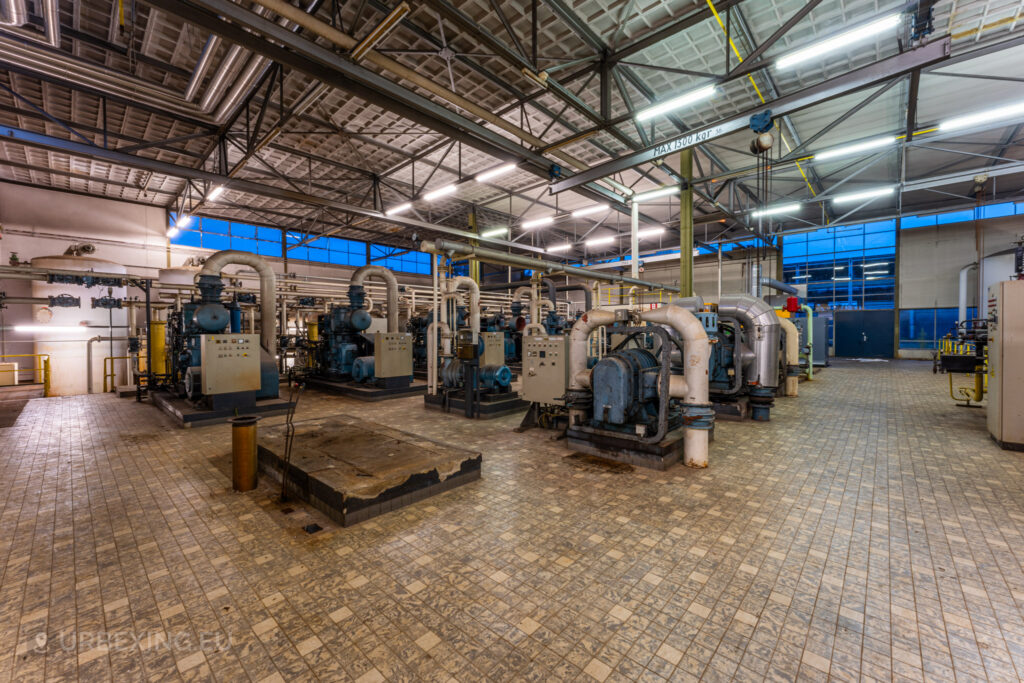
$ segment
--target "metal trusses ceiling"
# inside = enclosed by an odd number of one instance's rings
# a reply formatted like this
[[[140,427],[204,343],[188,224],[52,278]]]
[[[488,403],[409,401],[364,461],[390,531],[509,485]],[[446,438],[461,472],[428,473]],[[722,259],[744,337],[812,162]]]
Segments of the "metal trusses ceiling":
[[[209,171],[369,209],[392,206],[445,183],[459,181],[501,163],[466,135],[457,140],[391,109],[384,99],[356,96],[346,89],[327,87],[300,114],[287,111],[319,84],[310,74],[288,67],[279,76],[266,63],[244,80],[260,43],[244,44],[241,58],[229,62],[236,45],[220,39],[194,101],[181,99],[210,34],[190,21],[188,2],[166,11],[142,2],[126,6],[126,26],[118,24],[117,3],[107,0],[60,0],[63,42],[58,58],[93,72],[88,79],[41,66],[47,48],[16,37],[25,53],[0,53],[0,125],[127,151],[140,158]],[[793,71],[760,71],[725,82],[715,99],[637,129],[629,114],[654,100],[692,88],[738,64],[722,25],[741,56],[748,56],[805,6],[801,0],[718,0],[720,24],[706,1],[540,0],[534,24],[529,1],[423,0],[378,47],[380,52],[590,167],[760,104],[762,95],[768,101],[897,53],[895,33]],[[849,188],[975,169],[1024,158],[1014,124],[947,139],[914,143],[904,155],[785,166],[773,175],[770,198],[756,198],[752,176],[732,173],[752,165],[748,131],[726,136],[697,148],[695,175],[726,177],[697,186],[696,213],[729,216],[718,228],[726,239],[745,233],[743,207],[783,198],[809,199],[844,181]],[[988,77],[1017,76],[1024,50],[1019,31],[1022,5],[1015,0],[944,0],[934,4],[935,35],[952,34],[954,56],[1005,40],[1008,48],[922,74],[917,99],[917,129],[975,108],[1024,98],[1024,83]],[[178,208],[202,196],[202,184],[50,148],[29,147],[10,140],[0,143],[0,179]],[[572,192],[548,196],[543,174],[525,167],[490,184],[461,183],[458,193],[437,204],[418,203],[412,217],[464,230],[475,206],[479,226],[514,225],[526,218],[587,205],[595,199]],[[902,134],[911,97],[909,78],[902,78],[837,126],[833,123],[881,86],[827,101],[779,121],[778,133],[790,148],[830,126],[811,151],[880,134]],[[407,244],[411,229],[283,198],[228,190],[222,202],[193,206],[201,213]],[[765,60],[904,5],[871,0],[823,0],[764,52]],[[318,3],[318,16],[360,39],[392,6],[383,0],[325,2]],[[565,221],[519,242],[542,244],[621,228],[629,222],[614,212],[589,220]],[[619,172],[613,180],[638,190],[674,181],[672,172],[648,165]],[[365,62],[364,67],[473,122],[478,120],[433,93]],[[643,207],[648,219],[674,226],[679,204],[672,200]],[[912,193],[914,206],[952,202],[964,187]],[[533,63],[533,31],[537,38],[537,68],[550,70],[550,87],[541,90],[521,69]],[[224,65],[224,91],[205,110],[199,106],[220,68]],[[247,85],[243,103],[223,110],[218,105],[235,84]],[[1021,191],[1024,175],[999,178],[1000,195]],[[506,130],[484,125],[530,154],[539,151]],[[602,89],[601,54],[618,59]],[[863,214],[891,212],[894,207],[876,201]],[[546,148],[539,150],[555,163],[572,168]],[[316,37],[317,45],[339,49]]]

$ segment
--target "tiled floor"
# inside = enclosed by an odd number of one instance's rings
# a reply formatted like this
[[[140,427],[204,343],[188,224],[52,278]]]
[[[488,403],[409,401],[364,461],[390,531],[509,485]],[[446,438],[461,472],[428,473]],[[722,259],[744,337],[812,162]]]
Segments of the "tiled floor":
[[[837,365],[802,387],[800,399],[779,399],[770,424],[720,422],[708,470],[614,472],[563,459],[565,446],[543,432],[513,433],[516,417],[481,423],[425,411],[417,398],[367,405],[307,393],[299,417],[345,411],[485,452],[483,480],[347,530],[302,510],[283,515],[269,488],[237,495],[209,457],[229,449],[229,427],[176,430],[151,406],[99,396],[33,400],[13,427],[0,432],[0,680],[68,679],[379,680],[751,679],[1016,680],[1024,671],[1024,494],[1024,454],[1000,451],[987,439],[983,410],[955,407],[927,363]],[[313,519],[326,528],[311,536],[301,530]]]

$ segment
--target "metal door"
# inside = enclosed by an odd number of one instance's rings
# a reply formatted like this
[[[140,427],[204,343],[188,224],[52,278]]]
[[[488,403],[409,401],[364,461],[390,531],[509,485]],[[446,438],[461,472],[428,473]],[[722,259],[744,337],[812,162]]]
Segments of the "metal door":
[[[893,358],[895,319],[893,310],[836,310],[834,316],[834,333],[835,353],[836,357],[882,358]]]

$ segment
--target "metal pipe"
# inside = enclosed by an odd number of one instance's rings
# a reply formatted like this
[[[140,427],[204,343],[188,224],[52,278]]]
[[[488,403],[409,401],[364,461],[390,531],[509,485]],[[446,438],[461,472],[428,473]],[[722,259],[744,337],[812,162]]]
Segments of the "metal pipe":
[[[399,293],[397,279],[392,271],[382,266],[376,265],[363,265],[353,273],[350,283],[351,286],[363,286],[364,281],[371,276],[380,278],[385,282],[387,290],[386,298],[387,304],[387,328],[389,333],[399,333]],[[479,308],[479,291],[477,291],[477,308]]]
[[[236,44],[231,46],[224,59],[216,70],[199,103],[199,108],[204,112],[208,113],[214,108],[214,103],[220,99],[227,84],[229,75],[243,55],[244,49]]]
[[[260,278],[260,294],[261,316],[260,335],[261,345],[272,357],[275,353],[274,325],[277,317],[275,292],[276,278],[273,270],[267,262],[255,254],[232,250],[222,250],[209,257],[197,277],[206,275],[220,277],[223,268],[232,264],[249,266],[256,270]]]
[[[0,3],[0,25],[19,27],[24,25],[28,20],[28,14],[25,0],[2,0]]]
[[[751,364],[755,366],[752,372],[744,372],[749,384],[757,384],[765,387],[774,388],[778,386],[778,360],[780,341],[780,331],[779,320],[771,306],[759,298],[740,295],[720,297],[718,304],[718,315],[736,318],[746,327],[749,341],[755,356]]]
[[[780,326],[785,336],[786,374],[784,389],[784,396],[798,396],[799,376],[799,331],[793,322],[787,318],[778,317]]]
[[[260,416],[241,416],[229,419],[232,426],[232,477],[233,489],[240,492],[245,492],[255,489],[257,484],[258,463],[257,456],[257,426]],[[285,472],[281,477],[287,477],[289,473]]]
[[[470,322],[473,344],[478,342],[480,331],[480,294],[479,285],[471,278],[467,276],[457,276],[447,281],[451,284],[451,290],[453,293],[460,288],[465,288],[469,290],[470,296],[469,306],[470,312]]]
[[[679,292],[679,287],[649,282],[611,273],[600,272],[547,260],[518,255],[443,239],[421,241],[420,250],[429,253],[444,255],[453,255],[458,254],[460,258],[471,257],[482,261],[504,265],[520,266],[533,269],[543,270],[549,273],[563,273],[584,279],[626,284],[633,284],[651,289],[658,289],[671,292]]]
[[[129,337],[125,336],[120,337],[102,336],[96,336],[87,340],[87,356],[86,361],[87,383],[87,394],[93,394],[92,349],[92,343],[100,341],[107,341],[111,342],[118,341],[128,341]]]
[[[813,324],[814,311],[808,304],[802,304],[801,309],[806,315],[806,325],[808,366],[807,375],[807,380],[813,380],[813,375],[814,358],[813,349]],[[826,353],[827,356],[827,348]]]
[[[219,121],[226,120],[249,91],[254,83],[268,66],[270,62],[267,58],[260,56],[253,56],[235,79],[234,83],[228,93],[218,106],[214,114],[214,119]]]
[[[684,366],[684,383],[676,382],[676,390],[681,393],[671,397],[681,399],[686,407],[705,409],[710,408],[708,367],[710,358],[710,344],[702,323],[687,309],[672,304],[640,312],[641,320],[661,324],[666,324],[673,328],[683,340]],[[696,427],[688,424],[684,430],[684,465],[701,468],[708,466],[708,450],[710,427]]]
[[[46,42],[52,47],[60,49],[61,43],[61,34],[59,4],[59,0],[43,0],[42,5],[43,18],[45,22]]]
[[[762,276],[760,280],[761,284],[774,289],[778,291],[790,294],[796,296],[798,292],[797,288],[791,285],[769,277]]]
[[[187,85],[183,97],[187,101],[192,101],[195,97],[213,61],[214,56],[220,43],[220,36],[212,33],[208,38],[194,68],[188,84]]]

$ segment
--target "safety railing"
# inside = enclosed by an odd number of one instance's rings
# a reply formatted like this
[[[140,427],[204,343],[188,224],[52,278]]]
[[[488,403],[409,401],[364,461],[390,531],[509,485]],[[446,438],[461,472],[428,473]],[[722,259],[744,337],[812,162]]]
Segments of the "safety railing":
[[[4,369],[3,371],[15,373],[15,379],[20,372],[33,372],[33,383],[42,383],[44,397],[50,396],[50,358],[49,354],[4,354],[0,356],[0,362],[9,359],[31,358],[35,359],[32,368],[24,368],[17,366],[11,370]]]
[[[103,392],[114,391],[116,383],[116,370],[114,366],[114,362],[120,360],[131,360],[133,356],[120,356],[116,357],[105,357],[103,369]]]

